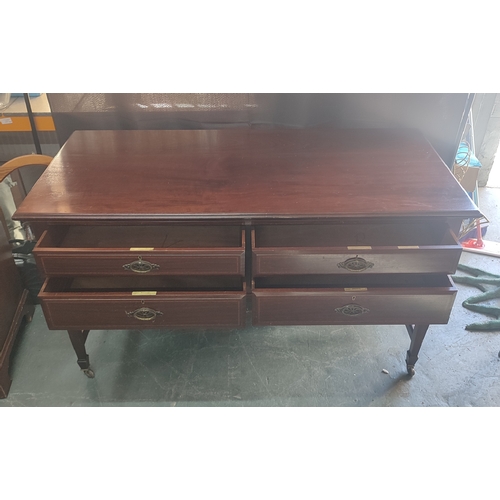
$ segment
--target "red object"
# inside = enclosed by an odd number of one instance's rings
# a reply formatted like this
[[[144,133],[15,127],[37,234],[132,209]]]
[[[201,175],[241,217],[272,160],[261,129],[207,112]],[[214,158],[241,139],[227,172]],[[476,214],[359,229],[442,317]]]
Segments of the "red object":
[[[466,248],[482,248],[485,246],[482,237],[481,229],[480,225],[479,220],[476,219],[477,238],[475,239],[473,238],[466,240],[462,243],[462,246]]]

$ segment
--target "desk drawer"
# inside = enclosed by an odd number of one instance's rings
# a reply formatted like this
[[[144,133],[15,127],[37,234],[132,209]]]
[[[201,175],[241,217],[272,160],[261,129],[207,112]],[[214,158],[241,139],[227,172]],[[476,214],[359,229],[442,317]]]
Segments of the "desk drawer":
[[[456,290],[449,277],[441,275],[429,275],[405,283],[401,280],[381,279],[377,282],[372,282],[369,287],[344,287],[342,282],[333,282],[329,285],[324,281],[314,288],[311,282],[295,288],[281,287],[279,280],[272,283],[268,280],[252,290],[253,310],[253,325],[323,325],[346,324],[402,324],[431,323],[442,324],[447,323],[453,304]]]
[[[243,229],[237,226],[55,226],[48,229],[42,236],[34,250],[34,254],[40,269],[47,276],[99,276],[106,275],[115,276],[124,275],[244,275],[245,238]]]
[[[460,257],[462,249],[450,229],[444,224],[379,224],[321,225],[282,225],[257,227],[252,233],[253,276],[266,276],[292,274],[347,274],[418,273],[454,273]]]
[[[155,290],[131,290],[126,284],[111,280],[87,278],[83,279],[49,278],[38,294],[49,329],[137,329],[169,327],[235,327],[244,326],[245,320],[246,294],[243,283],[233,287],[222,282],[202,285],[193,286],[193,278],[181,283],[177,280],[161,288],[157,285]]]

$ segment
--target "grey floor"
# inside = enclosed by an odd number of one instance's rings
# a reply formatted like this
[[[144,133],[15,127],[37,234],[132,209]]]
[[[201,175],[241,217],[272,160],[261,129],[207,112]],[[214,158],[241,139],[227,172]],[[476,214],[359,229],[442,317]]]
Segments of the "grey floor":
[[[0,406],[325,406],[500,406],[500,332],[469,332],[464,329],[466,324],[486,320],[484,316],[465,310],[460,303],[478,291],[458,284],[459,290],[449,324],[431,326],[424,341],[414,377],[407,379],[404,356],[410,341],[404,326],[322,327],[256,327],[222,332],[207,330],[187,333],[154,331],[92,331],[87,341],[87,348],[96,377],[90,380],[80,372],[66,332],[48,330],[39,306],[33,320],[18,337],[11,361],[12,386],[8,398],[0,401]],[[485,239],[500,241],[500,186],[480,189],[480,208],[492,222]],[[500,258],[463,252],[461,262],[500,275]]]

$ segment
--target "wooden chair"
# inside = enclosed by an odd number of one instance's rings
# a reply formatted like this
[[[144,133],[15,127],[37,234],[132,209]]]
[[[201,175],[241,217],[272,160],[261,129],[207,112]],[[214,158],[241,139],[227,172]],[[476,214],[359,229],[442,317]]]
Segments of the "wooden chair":
[[[38,154],[32,154],[20,156],[8,161],[1,166],[0,167],[0,183],[9,175],[16,170],[22,167],[33,165],[41,165],[48,166],[53,158],[50,156]]]
[[[52,160],[51,156],[36,154],[30,154],[17,157],[0,166],[0,183],[5,180],[6,177],[12,174],[13,180],[16,180],[18,185],[13,196],[13,207],[8,208],[13,208],[18,205],[27,194],[22,178],[17,171],[23,167],[34,166],[48,166]],[[8,227],[11,228],[13,224],[11,217],[12,214],[4,208],[4,217]]]

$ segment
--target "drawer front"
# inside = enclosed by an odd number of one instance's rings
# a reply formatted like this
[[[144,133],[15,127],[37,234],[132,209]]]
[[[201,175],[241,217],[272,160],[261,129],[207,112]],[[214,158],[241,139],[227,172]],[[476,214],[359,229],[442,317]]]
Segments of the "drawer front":
[[[131,234],[127,233],[127,227],[111,227],[109,238],[106,232],[106,227],[95,227],[87,228],[54,226],[48,229],[41,237],[33,252],[40,270],[45,276],[82,276],[171,275],[236,275],[243,276],[245,271],[245,231],[237,227],[224,228],[218,227],[172,228],[171,242],[168,238],[170,232],[165,228],[130,228]],[[141,241],[145,241],[149,246],[137,244]],[[157,237],[156,232],[160,233],[161,238]]]
[[[340,275],[345,274],[390,274],[413,273],[437,273],[450,274],[455,273],[462,249],[449,227],[443,224],[438,224],[428,227],[424,224],[379,224],[363,225],[311,226],[297,226],[257,227],[252,232],[252,244],[253,276],[316,274]]]
[[[136,253],[129,251],[105,251],[98,249],[91,251],[76,249],[72,251],[56,249],[35,249],[34,253],[37,264],[42,273],[47,276],[97,276],[108,275],[112,276],[143,275],[244,275],[244,250],[233,249],[207,250],[203,251],[197,250],[170,251],[166,250]]]
[[[253,324],[258,325],[315,325],[356,324],[404,324],[427,323],[445,324],[448,320],[453,304],[456,291],[450,284],[450,288],[368,289],[364,291],[354,291],[286,289],[254,289],[252,296],[253,304]]]
[[[169,292],[158,293],[156,297],[131,298],[130,294],[122,293],[103,294],[95,293],[51,293],[42,291],[39,297],[49,328],[58,330],[69,329],[139,329],[169,327],[237,327],[244,326],[245,316],[245,294],[240,292],[209,293]]]
[[[451,246],[411,248],[382,248],[348,250],[344,248],[340,249],[305,248],[287,249],[279,248],[253,249],[253,276],[260,276],[310,274],[372,274],[431,273],[440,273],[453,274],[456,270],[462,250],[459,245]]]

